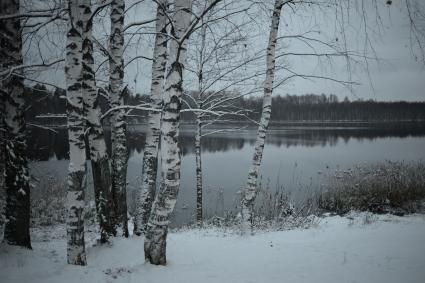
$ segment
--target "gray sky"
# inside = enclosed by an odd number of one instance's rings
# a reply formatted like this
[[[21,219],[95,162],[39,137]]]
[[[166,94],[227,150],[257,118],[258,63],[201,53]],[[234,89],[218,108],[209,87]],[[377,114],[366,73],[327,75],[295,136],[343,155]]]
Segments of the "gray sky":
[[[315,93],[336,94],[341,98],[347,96],[352,99],[359,98],[367,99],[421,101],[425,101],[425,72],[423,64],[414,60],[409,40],[410,30],[406,13],[401,4],[393,0],[394,4],[390,7],[382,6],[379,13],[382,25],[377,26],[375,14],[371,12],[367,21],[370,28],[369,33],[374,49],[379,57],[379,62],[370,59],[368,67],[371,81],[368,77],[364,63],[351,65],[352,70],[349,76],[345,59],[338,59],[332,60],[332,65],[326,60],[319,61],[314,57],[285,57],[284,64],[289,64],[292,70],[302,74],[321,75],[343,80],[351,79],[361,84],[353,87],[352,91],[338,84],[323,80],[313,80],[295,79],[277,89],[275,94],[296,94]],[[310,30],[321,30],[320,35],[313,33],[313,37],[330,41],[343,35],[334,30],[336,25],[335,14],[329,11],[294,10],[284,9],[281,17],[280,35],[289,35],[303,33]],[[133,62],[127,66],[125,79],[132,92],[149,93],[150,71],[150,62],[142,59]],[[360,15],[354,9],[350,14],[350,25],[345,30],[347,49],[363,53],[365,39]],[[247,44],[251,52],[255,52],[266,47],[267,37],[270,22],[264,12],[254,11],[250,15],[258,16],[257,25],[246,30],[247,35],[254,34],[253,39]],[[44,58],[63,56],[63,50],[66,38],[64,28],[55,26],[45,33],[57,45],[53,47],[48,43],[41,47]],[[140,55],[151,57],[152,51],[152,36],[147,35],[130,41],[130,36],[126,36],[126,41],[130,43],[126,50],[126,62],[135,56]],[[126,17],[126,23],[139,20],[151,19],[155,14],[155,7],[150,0],[131,10]],[[63,66],[58,66],[56,70],[33,74],[39,79],[64,86]],[[108,14],[105,10],[103,18],[99,18],[95,25],[95,35],[105,46],[109,30]],[[311,51],[306,45],[296,40],[279,42],[278,52],[307,52]],[[27,62],[39,57],[38,48],[33,42],[26,58]],[[254,72],[265,68],[265,60],[259,60],[247,70]],[[107,64],[104,64],[98,75],[99,83],[107,77]],[[196,87],[190,83],[192,78],[190,74],[186,74],[186,88],[193,89]],[[280,80],[289,74],[285,70],[277,73],[276,81]],[[105,58],[99,55],[95,58],[100,62]],[[367,48],[367,55],[372,56],[371,48]],[[262,77],[258,76],[255,81],[261,83]],[[127,7],[131,5],[134,1],[127,1]],[[316,46],[319,51],[324,51],[320,47]],[[239,86],[240,90],[244,91],[244,87]],[[339,44],[343,42],[340,38]],[[283,62],[278,60],[278,64]]]
[[[368,60],[370,79],[367,73],[367,69],[365,63],[356,66],[352,64],[352,79],[362,85],[353,87],[353,92],[337,84],[328,81],[316,80],[312,82],[298,79],[283,87],[280,92],[295,94],[308,93],[334,93],[341,97],[386,100],[405,100],[410,101],[425,100],[425,72],[423,64],[415,60],[410,47],[410,28],[404,7],[395,1],[391,7],[384,5],[380,7],[381,26],[376,24],[376,14],[372,7],[367,7],[368,13],[369,36],[380,61]],[[312,72],[318,74],[328,74],[332,77],[339,78],[348,78],[345,60],[334,61],[333,67],[329,68],[324,64],[318,65],[315,58],[293,58],[292,65],[298,69],[307,73]],[[350,25],[346,30],[348,50],[357,50],[360,54],[365,50],[364,46],[365,38],[361,18],[352,7]],[[329,37],[335,34],[333,26],[335,22],[334,15],[325,13],[324,18],[318,17],[314,20]],[[305,29],[309,21],[295,15],[291,19],[284,22],[290,22],[287,26]],[[307,50],[304,46],[291,44],[288,48],[292,50]],[[374,55],[369,46],[366,51],[369,57]],[[285,19],[285,12],[282,17]]]

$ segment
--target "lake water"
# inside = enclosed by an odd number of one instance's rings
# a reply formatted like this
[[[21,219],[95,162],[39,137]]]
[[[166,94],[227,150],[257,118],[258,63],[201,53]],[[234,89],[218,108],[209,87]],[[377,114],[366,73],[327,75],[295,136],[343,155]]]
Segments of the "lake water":
[[[377,127],[366,126],[358,127],[324,127],[298,126],[272,127],[268,134],[261,171],[263,185],[272,189],[283,187],[295,198],[317,188],[323,180],[323,176],[337,169],[342,169],[354,166],[371,164],[387,160],[398,161],[413,161],[425,159],[425,128],[423,124]],[[216,215],[223,215],[225,211],[235,211],[239,203],[239,191],[244,185],[252,156],[256,133],[255,128],[246,128],[233,132],[212,134],[204,137],[202,155],[203,161],[204,199],[205,217]],[[68,152],[66,130],[62,129],[55,133],[39,129],[31,129],[28,153],[31,158],[30,168],[33,175],[40,180],[52,176],[63,182],[66,178]],[[182,165],[180,190],[173,220],[173,225],[189,224],[195,220],[195,160],[193,142],[194,129],[189,126],[184,126],[181,131]],[[128,181],[129,210],[132,211],[134,204],[134,194],[140,185],[141,168],[146,128],[142,126],[130,126],[128,137],[129,150]],[[92,196],[90,185],[87,196]],[[44,189],[36,186],[35,191]]]

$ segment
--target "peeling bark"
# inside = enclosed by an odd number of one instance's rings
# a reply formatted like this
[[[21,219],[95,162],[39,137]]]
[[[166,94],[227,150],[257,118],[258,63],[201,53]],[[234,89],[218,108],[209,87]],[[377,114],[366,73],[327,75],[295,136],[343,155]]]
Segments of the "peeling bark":
[[[68,131],[70,151],[70,161],[68,173],[67,214],[67,260],[69,264],[80,265],[86,265],[86,258],[84,238],[84,192],[86,185],[86,167],[85,140],[84,136],[85,126],[83,97],[82,78],[82,52],[84,20],[84,6],[83,0],[69,0],[69,15],[67,39],[65,65],[67,92],[67,105]]]
[[[122,109],[112,112],[110,121],[112,131],[111,135],[112,143],[112,190],[114,201],[115,223],[121,230],[123,236],[128,237],[128,228],[126,190],[127,161],[128,159],[127,148],[126,131],[125,110]],[[124,91],[123,83],[124,73],[123,50],[124,52],[124,36],[123,32],[124,26],[124,13],[125,5],[124,0],[111,0],[111,12],[110,16],[111,22],[111,32],[109,40],[109,50],[110,54],[109,63],[110,103],[111,108],[118,107],[124,105],[123,95]]]
[[[83,68],[82,75],[82,84],[87,132],[90,156],[92,168],[95,197],[96,208],[100,229],[101,242],[107,242],[110,235],[116,234],[111,218],[112,206],[112,195],[110,166],[101,120],[101,110],[98,101],[98,92],[96,86],[94,67],[92,31],[92,21],[91,0],[83,0],[83,7],[84,13],[82,14],[84,26],[83,31],[83,46],[82,44],[83,55],[82,64]]]
[[[281,11],[285,1],[283,0],[275,0],[274,8],[272,16],[272,20],[267,50],[266,63],[267,64],[266,77],[264,84],[264,93],[262,111],[260,122],[258,129],[257,135],[251,167],[249,171],[247,183],[245,187],[241,205],[242,207],[242,224],[244,232],[248,231],[248,229],[252,229],[252,211],[257,192],[257,186],[259,171],[263,154],[267,129],[270,121],[273,86],[275,71],[275,52]]]
[[[143,158],[142,179],[142,185],[137,199],[134,225],[134,234],[140,235],[146,231],[146,227],[149,217],[155,195],[158,163],[158,150],[160,138],[160,127],[161,113],[150,111],[148,118],[148,132],[147,132]],[[150,108],[162,109],[162,93],[164,89],[164,80],[167,57],[167,42],[168,42],[166,25],[167,21],[166,13],[168,4],[168,0],[159,0],[157,9],[156,36],[153,56],[154,60],[152,66],[152,80],[151,85]]]
[[[2,154],[5,159],[4,178],[4,185],[6,192],[5,222],[4,239],[8,244],[21,246],[31,248],[30,233],[29,229],[30,223],[30,197],[29,176],[27,164],[26,151],[26,125],[24,116],[25,106],[23,94],[24,87],[23,84],[22,71],[16,71],[17,75],[12,74],[7,78],[2,80],[2,95],[4,111],[3,118],[5,132],[4,133],[5,139],[3,145],[5,149]],[[22,56],[22,32],[20,19],[13,18],[9,19],[0,20],[0,67],[1,71],[9,69],[13,67],[22,65],[23,61]],[[19,8],[20,2],[16,0],[7,0],[1,1],[0,8],[0,15],[14,14],[19,13]]]
[[[169,57],[170,67],[167,73],[165,91],[163,98],[163,110],[161,123],[161,182],[160,187],[153,204],[147,227],[144,248],[146,260],[153,264],[160,265],[166,265],[166,240],[170,216],[174,209],[179,189],[180,182],[181,155],[178,143],[181,103],[183,77],[183,73],[186,56],[186,49],[187,39],[180,46],[176,40],[172,40],[170,43]],[[175,38],[181,38],[188,28],[191,18],[191,12],[192,0],[175,0],[175,12],[172,21],[173,23],[171,33]]]

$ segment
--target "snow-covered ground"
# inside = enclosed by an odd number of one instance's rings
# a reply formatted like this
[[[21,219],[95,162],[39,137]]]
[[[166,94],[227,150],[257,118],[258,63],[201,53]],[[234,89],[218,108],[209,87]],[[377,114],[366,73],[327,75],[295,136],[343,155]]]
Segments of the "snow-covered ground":
[[[93,246],[88,249],[88,267],[67,266],[65,257],[66,245],[63,227],[58,227],[52,231],[35,231],[32,251],[0,245],[0,283],[27,282],[80,282],[140,282],[233,282],[324,282],[328,283],[357,282],[384,282],[425,283],[425,215],[415,215],[406,217],[384,216],[373,216],[362,214],[354,216],[354,220],[335,216],[322,219],[316,227],[305,230],[298,230],[258,233],[254,236],[242,236],[232,233],[209,229],[205,230],[192,230],[170,233],[168,243],[168,266],[154,266],[144,262],[143,238],[117,239],[109,246]],[[56,237],[50,238],[52,232]]]

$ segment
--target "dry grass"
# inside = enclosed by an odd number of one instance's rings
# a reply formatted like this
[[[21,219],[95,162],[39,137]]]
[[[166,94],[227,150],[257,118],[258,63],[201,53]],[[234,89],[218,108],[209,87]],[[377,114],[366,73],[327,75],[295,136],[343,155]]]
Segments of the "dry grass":
[[[390,213],[399,215],[424,211],[425,189],[425,164],[422,162],[395,162],[388,161],[377,164],[366,166],[357,166],[351,169],[341,171],[337,171],[333,174],[328,176],[317,199],[319,209],[323,211],[344,214],[352,210],[365,211],[376,213]]]

